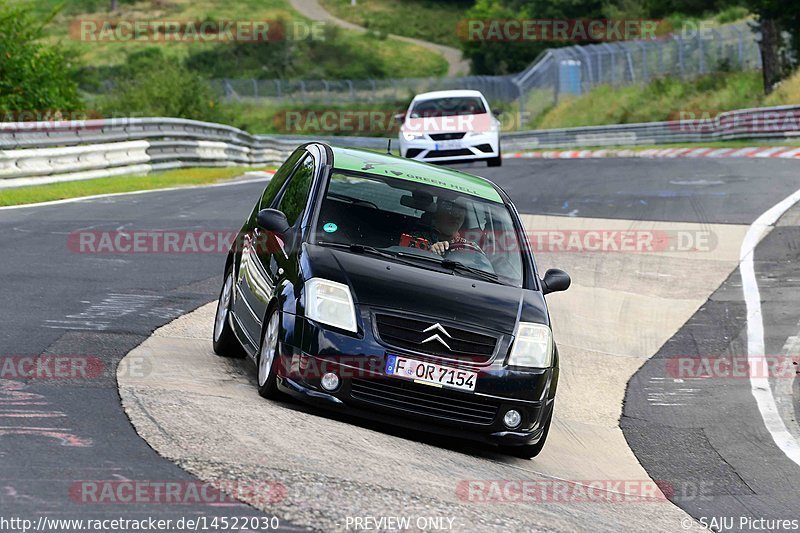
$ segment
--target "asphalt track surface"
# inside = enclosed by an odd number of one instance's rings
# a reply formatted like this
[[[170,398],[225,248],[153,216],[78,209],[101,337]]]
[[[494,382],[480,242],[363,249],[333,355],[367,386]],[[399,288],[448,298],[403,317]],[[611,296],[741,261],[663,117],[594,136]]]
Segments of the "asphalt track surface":
[[[223,254],[79,254],[67,247],[68,236],[77,231],[110,230],[235,230],[264,184],[247,184],[128,195],[48,206],[0,210],[1,268],[0,351],[5,356],[49,354],[97,357],[102,361],[103,375],[86,380],[3,380],[0,449],[0,506],[3,516],[122,517],[259,514],[244,505],[231,509],[207,506],[141,505],[85,505],[69,495],[78,480],[192,480],[191,476],[153,451],[134,431],[120,405],[114,375],[116,363],[160,326],[216,298]],[[567,216],[706,223],[747,224],[800,186],[800,171],[794,162],[734,159],[661,160],[617,159],[613,160],[506,160],[503,168],[465,167],[495,180],[507,190],[521,212]],[[748,387],[732,380],[689,399],[677,410],[654,409],[642,396],[650,362],[632,379],[621,424],[634,453],[653,479],[698,479],[710,482],[714,491],[707,499],[674,500],[695,517],[719,515],[779,517],[797,517],[799,467],[781,456],[763,427]],[[756,251],[758,276],[763,284],[768,345],[776,354],[797,331],[800,318],[797,295],[797,227],[789,225],[769,235]],[[707,304],[656,355],[724,353],[741,340],[744,319],[741,291],[734,272]]]

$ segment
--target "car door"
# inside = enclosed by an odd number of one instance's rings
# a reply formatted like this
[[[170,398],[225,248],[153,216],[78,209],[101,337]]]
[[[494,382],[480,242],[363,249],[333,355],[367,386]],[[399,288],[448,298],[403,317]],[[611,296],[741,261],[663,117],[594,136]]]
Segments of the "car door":
[[[277,283],[289,266],[290,258],[300,234],[301,215],[305,210],[311,187],[317,168],[314,157],[306,151],[299,160],[276,196],[272,199],[264,198],[261,209],[272,208],[280,210],[286,215],[290,228],[285,234],[280,235],[254,226],[252,230],[252,236],[245,248],[247,253],[243,252],[240,271],[240,295],[245,312],[251,320],[248,325],[249,335],[254,343],[260,343],[261,328],[268,306],[274,295]]]
[[[245,340],[253,352],[257,349],[263,316],[256,311],[263,307],[258,304],[259,296],[266,297],[270,290],[267,274],[257,266],[257,248],[262,245],[259,240],[261,232],[256,232],[256,215],[262,209],[272,207],[294,173],[300,162],[308,153],[305,148],[298,148],[281,166],[265,188],[254,208],[243,231],[241,239],[241,252],[235,287],[235,296],[233,306],[235,316],[245,335]]]

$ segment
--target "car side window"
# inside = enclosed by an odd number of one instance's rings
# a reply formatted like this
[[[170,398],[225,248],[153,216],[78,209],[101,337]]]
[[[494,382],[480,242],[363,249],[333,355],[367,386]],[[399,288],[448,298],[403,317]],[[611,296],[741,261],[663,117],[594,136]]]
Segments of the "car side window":
[[[279,204],[278,209],[283,212],[286,216],[290,226],[294,226],[302,213],[307,203],[314,176],[315,165],[313,158],[309,154],[300,164],[292,176],[284,192]]]
[[[276,172],[266,187],[262,195],[261,200],[259,205],[259,209],[265,209],[270,207],[275,199],[278,193],[291,175],[301,157],[308,153],[304,150],[297,150],[286,160]]]

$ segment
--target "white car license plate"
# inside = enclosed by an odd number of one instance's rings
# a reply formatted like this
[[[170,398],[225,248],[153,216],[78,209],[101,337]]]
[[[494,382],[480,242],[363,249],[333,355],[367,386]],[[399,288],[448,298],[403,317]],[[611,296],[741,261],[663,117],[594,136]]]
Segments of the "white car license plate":
[[[415,360],[395,355],[388,355],[385,371],[387,375],[412,380],[416,382],[434,386],[451,388],[468,391],[474,391],[477,377],[477,372],[463,370]]]
[[[444,150],[459,149],[463,148],[463,142],[460,140],[444,140],[436,143],[435,150]]]

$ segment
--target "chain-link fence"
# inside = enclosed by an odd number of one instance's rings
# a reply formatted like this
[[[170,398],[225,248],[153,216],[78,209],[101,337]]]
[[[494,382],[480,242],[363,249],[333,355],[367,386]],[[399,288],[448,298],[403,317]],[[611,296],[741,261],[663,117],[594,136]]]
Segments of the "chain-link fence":
[[[279,102],[331,104],[357,102],[407,102],[416,94],[427,91],[453,89],[473,89],[481,91],[492,102],[519,103],[520,112],[532,114],[556,102],[565,94],[581,94],[600,84],[619,86],[642,83],[668,75],[684,78],[725,70],[749,70],[761,68],[757,36],[747,24],[736,24],[711,29],[705,28],[692,33],[676,34],[654,40],[607,42],[596,44],[548,49],[522,73],[508,76],[474,76],[455,78],[427,78],[348,80],[213,80],[214,88],[227,100],[267,99]]]

